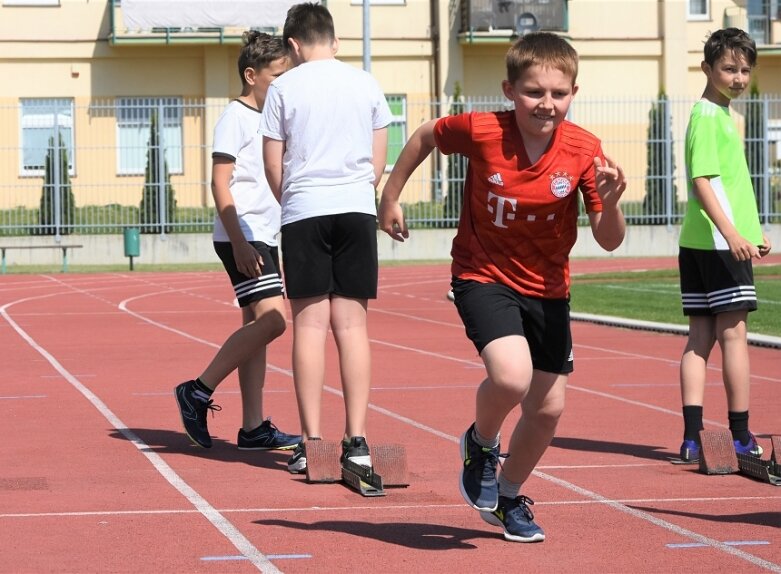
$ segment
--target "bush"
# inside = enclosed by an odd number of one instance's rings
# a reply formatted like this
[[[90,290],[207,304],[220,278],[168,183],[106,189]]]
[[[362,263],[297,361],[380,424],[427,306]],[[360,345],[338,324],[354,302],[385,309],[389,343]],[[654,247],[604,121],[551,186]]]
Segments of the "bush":
[[[667,222],[667,202],[668,184],[671,196],[671,214],[673,218],[677,212],[677,187],[673,180],[671,184],[668,175],[674,173],[675,167],[674,154],[671,149],[673,139],[671,125],[668,121],[669,100],[663,90],[659,93],[657,101],[653,103],[649,115],[649,122],[647,144],[647,159],[646,194],[643,201],[644,223],[649,224],[661,224]]]
[[[45,159],[44,181],[41,196],[38,222],[39,226],[34,230],[34,234],[41,235],[69,234],[74,220],[75,200],[70,181],[68,155],[66,145],[60,133],[56,149],[54,143],[54,137],[50,137],[48,149]],[[59,164],[59,173],[55,174],[56,160]],[[59,202],[59,217],[57,217],[57,206]]]
[[[142,198],[140,205],[140,227],[142,233],[170,233],[173,229],[170,223],[176,219],[176,202],[174,190],[170,182],[170,176],[165,155],[165,151],[160,144],[160,136],[156,111],[152,111],[150,134],[148,146],[145,174],[145,181]],[[161,217],[160,208],[161,202],[165,207],[164,212]],[[160,172],[162,166],[162,179]],[[161,189],[163,194],[160,198]]]

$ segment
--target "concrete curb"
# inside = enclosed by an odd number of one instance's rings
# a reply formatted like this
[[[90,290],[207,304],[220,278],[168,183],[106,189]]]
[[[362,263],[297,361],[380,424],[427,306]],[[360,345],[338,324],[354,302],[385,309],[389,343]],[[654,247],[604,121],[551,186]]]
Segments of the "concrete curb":
[[[668,333],[684,335],[688,335],[688,327],[683,325],[636,320],[610,316],[596,315],[584,313],[570,313],[571,320],[578,321],[589,322],[602,325]],[[748,344],[756,346],[773,348],[777,349],[781,348],[781,337],[777,337],[748,333]]]

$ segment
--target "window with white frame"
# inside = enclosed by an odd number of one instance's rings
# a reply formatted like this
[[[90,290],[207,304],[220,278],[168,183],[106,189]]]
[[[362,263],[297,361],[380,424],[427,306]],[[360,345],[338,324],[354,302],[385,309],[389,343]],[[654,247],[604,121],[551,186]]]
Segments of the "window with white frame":
[[[381,5],[406,5],[407,0],[369,0],[369,4],[374,6]],[[364,0],[351,0],[351,5],[363,5]]]
[[[117,135],[117,163],[118,175],[142,175],[145,171],[153,117],[157,119],[156,123],[159,131],[159,140],[164,149],[169,174],[183,174],[182,131],[182,99],[177,97],[156,98],[152,97],[122,97],[116,99]]]
[[[386,171],[392,169],[400,154],[407,140],[407,104],[405,95],[386,95],[386,99],[392,114],[392,121],[388,128],[388,145],[387,150]]]
[[[67,154],[68,162],[68,168],[70,175],[74,175],[74,167],[73,100],[62,98],[29,98],[20,100],[21,149],[22,147],[20,170],[21,176],[38,176],[43,175],[45,170],[46,156],[49,151],[50,147],[62,145]]]
[[[2,0],[2,5],[5,6],[60,6],[60,0]]]
[[[687,0],[687,16],[689,20],[706,20],[710,18],[710,0]]]

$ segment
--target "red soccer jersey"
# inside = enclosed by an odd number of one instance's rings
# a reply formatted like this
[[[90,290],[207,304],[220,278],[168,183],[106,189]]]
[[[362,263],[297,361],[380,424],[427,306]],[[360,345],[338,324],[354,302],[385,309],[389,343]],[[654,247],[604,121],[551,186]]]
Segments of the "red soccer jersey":
[[[452,246],[452,274],[458,278],[504,284],[527,296],[554,299],[567,298],[569,293],[569,255],[577,236],[578,199],[575,191],[580,188],[587,212],[601,212],[602,204],[596,190],[593,157],[604,158],[599,140],[591,133],[565,120],[556,129],[548,149],[534,165],[530,165],[513,111],[484,113],[479,111],[440,118],[435,127],[435,137],[438,149],[445,154],[460,153],[469,159],[464,189],[463,207],[457,233]]]

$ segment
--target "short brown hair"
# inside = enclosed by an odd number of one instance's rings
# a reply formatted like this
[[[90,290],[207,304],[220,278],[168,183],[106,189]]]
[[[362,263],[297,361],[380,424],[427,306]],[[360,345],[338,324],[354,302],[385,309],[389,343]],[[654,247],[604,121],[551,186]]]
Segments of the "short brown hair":
[[[747,63],[753,68],[756,63],[756,59],[757,55],[755,41],[745,32],[737,28],[725,28],[712,33],[706,41],[704,48],[704,59],[706,63],[712,67],[716,62],[719,59],[727,53],[744,56]]]
[[[296,39],[299,43],[307,45],[329,43],[335,40],[335,30],[332,16],[326,7],[320,4],[312,3],[301,3],[293,6],[288,10],[283,29],[283,41],[287,47],[290,38]]]
[[[528,68],[537,65],[556,69],[571,77],[574,85],[578,71],[578,54],[567,41],[558,35],[547,32],[537,32],[527,34],[517,40],[506,53],[507,80],[512,83],[519,79]]]
[[[259,70],[264,68],[274,61],[287,56],[287,50],[281,39],[256,30],[250,30],[243,33],[242,38],[243,43],[238,60],[238,70],[243,86],[245,82],[244,72],[247,68],[251,68],[255,70]]]

